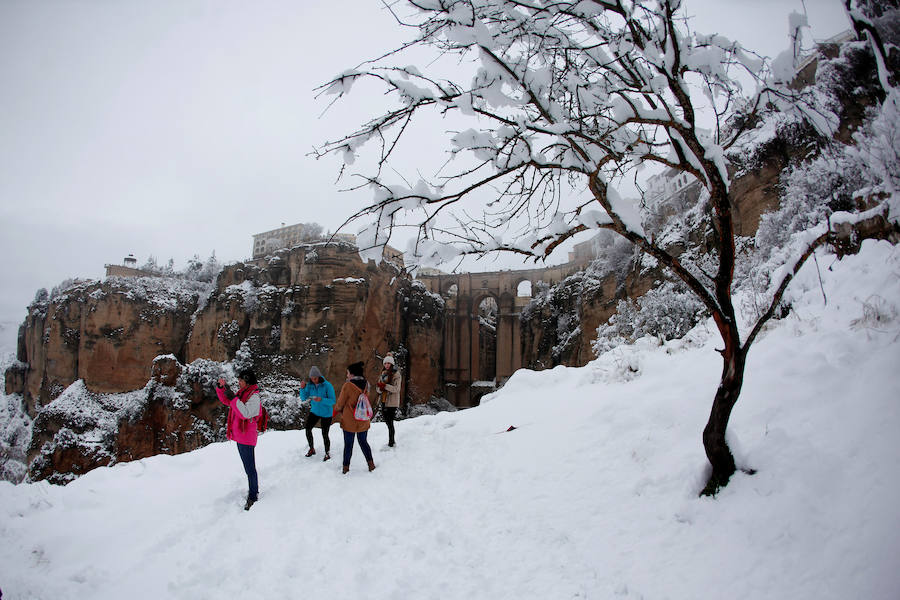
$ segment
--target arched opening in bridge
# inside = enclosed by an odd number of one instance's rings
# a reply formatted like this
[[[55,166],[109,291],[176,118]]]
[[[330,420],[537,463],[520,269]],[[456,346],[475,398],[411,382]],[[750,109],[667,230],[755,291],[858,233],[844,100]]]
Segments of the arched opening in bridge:
[[[532,297],[533,295],[532,286],[531,281],[527,280],[523,280],[518,284],[517,289],[517,297]]]
[[[479,333],[479,354],[477,379],[481,381],[494,381],[496,376],[497,328],[498,322],[498,304],[496,299],[491,296],[486,296],[478,305],[477,314],[479,325],[478,329]]]

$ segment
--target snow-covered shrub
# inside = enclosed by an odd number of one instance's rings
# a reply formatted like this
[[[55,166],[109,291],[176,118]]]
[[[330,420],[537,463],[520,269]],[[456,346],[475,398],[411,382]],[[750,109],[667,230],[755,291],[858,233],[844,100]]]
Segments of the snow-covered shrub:
[[[900,91],[893,90],[872,119],[868,121],[854,134],[855,146],[848,149],[849,156],[856,159],[859,165],[867,165],[872,174],[879,179],[885,192],[895,192],[900,190]],[[897,218],[900,208],[895,205],[892,209],[892,217]]]
[[[208,283],[213,283],[223,267],[213,252],[205,261],[201,261],[199,255],[195,255],[187,261],[185,268],[181,270],[174,269],[174,259],[170,258],[166,266],[159,266],[155,258],[151,254],[140,269],[148,273],[162,277],[183,279]]]
[[[777,210],[764,214],[761,218],[756,237],[756,248],[766,251],[784,246],[792,234],[825,222],[830,214],[838,210],[852,210],[854,192],[872,183],[869,172],[856,155],[845,146],[839,145],[830,148],[814,159],[794,166],[782,174],[781,201]]]
[[[854,328],[867,329],[883,330],[898,319],[898,307],[896,303],[876,295],[868,298],[862,302],[862,315],[858,318],[853,320],[851,324]]]
[[[192,362],[183,366],[182,371],[178,383],[178,390],[188,393],[191,386],[195,383],[199,384],[203,390],[210,390],[210,397],[213,397],[212,390],[220,377],[231,379],[235,377],[233,372],[227,363],[222,363],[206,359],[196,359]]]
[[[296,391],[274,391],[268,388],[268,381],[261,386],[260,397],[261,401],[269,413],[269,428],[282,430],[302,428],[309,412],[307,407],[302,406]],[[300,387],[295,384],[295,388]]]
[[[239,373],[245,369],[252,369],[254,366],[254,361],[252,351],[248,342],[248,340],[244,340],[241,344],[235,355],[233,362],[232,362],[235,372]]]
[[[227,345],[236,342],[238,336],[240,332],[240,325],[236,320],[232,320],[223,323],[217,328],[216,335],[217,338]]]
[[[95,283],[95,281],[90,279],[72,278],[68,278],[52,288],[49,294],[49,300],[54,300],[60,297],[74,288]],[[35,302],[38,303],[38,297],[36,294]]]
[[[646,336],[651,336],[663,341],[682,337],[703,318],[708,314],[698,297],[682,285],[671,282],[667,282],[636,299],[620,300],[617,304],[617,310],[608,322],[597,328],[597,338],[592,344],[593,350],[598,356],[626,342],[631,342]]]
[[[27,474],[27,450],[30,442],[33,423],[26,410],[23,398],[18,394],[6,395],[0,394],[0,481],[21,482]]]
[[[425,415],[433,415],[442,412],[456,412],[458,409],[454,405],[444,398],[431,397],[428,402],[421,404],[414,404],[409,406],[406,413],[406,418],[413,418]]]

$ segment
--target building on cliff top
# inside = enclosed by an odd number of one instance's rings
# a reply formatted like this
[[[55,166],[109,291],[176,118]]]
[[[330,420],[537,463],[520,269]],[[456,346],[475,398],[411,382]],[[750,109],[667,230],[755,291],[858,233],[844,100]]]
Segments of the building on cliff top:
[[[252,258],[259,259],[278,250],[289,248],[305,243],[312,243],[331,239],[356,245],[356,235],[338,233],[332,234],[321,234],[321,228],[311,236],[310,225],[301,223],[286,226],[283,222],[280,228],[253,235]],[[384,258],[403,266],[404,262],[403,252],[386,245],[383,253]]]
[[[105,264],[106,273],[106,277],[116,276],[119,277],[158,277],[159,274],[149,272],[137,268],[137,261],[133,254],[130,254],[124,258],[122,265]]]

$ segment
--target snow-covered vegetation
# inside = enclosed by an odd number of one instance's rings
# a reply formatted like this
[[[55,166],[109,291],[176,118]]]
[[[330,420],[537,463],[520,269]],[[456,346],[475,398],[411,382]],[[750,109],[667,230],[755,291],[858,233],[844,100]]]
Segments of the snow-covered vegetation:
[[[616,307],[616,312],[607,323],[600,326],[592,346],[597,355],[644,337],[656,338],[661,342],[680,338],[687,334],[706,313],[704,306],[698,300],[695,295],[686,291],[684,287],[672,282],[667,282],[635,299],[618,300]]]
[[[166,277],[179,278],[209,283],[213,282],[222,269],[223,265],[216,257],[214,251],[204,262],[200,259],[199,255],[194,255],[183,269],[177,270],[174,265],[174,259],[170,259],[164,266],[158,265],[155,257],[151,255],[140,267],[141,270],[151,274]]]
[[[27,450],[31,441],[33,420],[28,414],[20,396],[15,394],[10,395],[0,394],[0,481],[22,482],[25,478],[27,473]],[[11,364],[11,359],[0,361],[0,368],[4,373]]]

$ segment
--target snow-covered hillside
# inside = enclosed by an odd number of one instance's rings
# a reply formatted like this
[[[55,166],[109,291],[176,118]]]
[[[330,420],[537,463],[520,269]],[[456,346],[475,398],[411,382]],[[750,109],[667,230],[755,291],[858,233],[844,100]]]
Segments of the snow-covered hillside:
[[[316,458],[306,458],[303,432],[267,432],[258,443],[261,500],[248,512],[241,510],[247,484],[233,443],[217,443],[186,455],[156,457],[93,471],[67,486],[0,483],[0,589],[10,599],[274,598],[595,599],[884,599],[900,598],[897,558],[900,554],[900,401],[900,250],[884,242],[866,242],[862,254],[841,260],[820,256],[821,288],[815,263],[809,260],[794,288],[791,315],[771,325],[751,351],[744,390],[731,422],[731,443],[741,467],[756,469],[756,475],[738,474],[716,499],[698,498],[707,466],[700,438],[721,368],[711,324],[697,326],[686,338],[659,346],[648,340],[609,353],[585,367],[519,373],[479,408],[407,420],[398,424],[398,446],[387,449],[384,424],[375,424],[370,435],[378,468],[369,474],[357,448],[349,475],[341,475],[339,458],[325,463]],[[342,447],[336,428],[332,434],[338,456]]]

